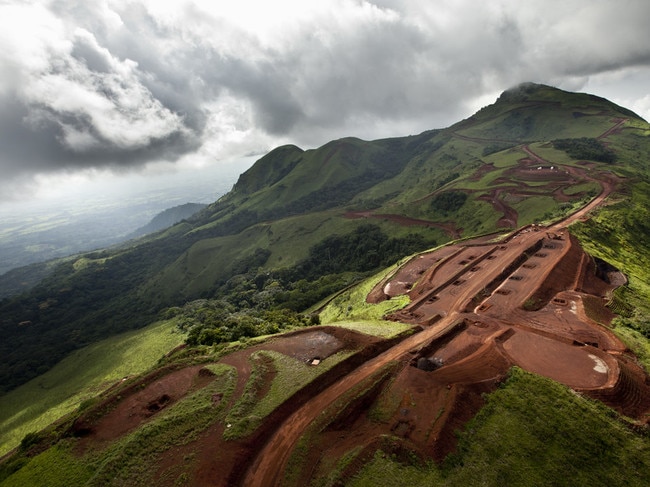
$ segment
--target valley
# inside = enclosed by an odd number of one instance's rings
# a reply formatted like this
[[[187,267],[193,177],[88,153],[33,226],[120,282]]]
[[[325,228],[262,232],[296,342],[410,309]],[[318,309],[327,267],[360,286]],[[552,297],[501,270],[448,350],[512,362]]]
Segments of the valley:
[[[171,175],[163,175],[144,181],[137,174],[128,178],[119,185],[110,181],[80,182],[67,188],[67,193],[30,199],[28,195],[19,201],[0,202],[0,276],[16,268],[81,252],[108,247],[141,235],[138,231],[160,212],[192,200],[201,203],[207,203],[224,194],[231,188],[239,173],[241,167],[215,167]],[[239,161],[243,168],[247,167],[248,161]]]

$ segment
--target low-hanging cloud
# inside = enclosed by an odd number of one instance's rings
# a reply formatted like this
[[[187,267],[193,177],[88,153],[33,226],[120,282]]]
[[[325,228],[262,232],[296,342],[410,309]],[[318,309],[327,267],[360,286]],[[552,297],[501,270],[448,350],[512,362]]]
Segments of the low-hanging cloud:
[[[523,81],[543,82],[579,89],[592,76],[627,68],[650,66],[649,3],[642,0],[620,2],[567,0],[538,3],[504,0],[492,2],[456,1],[424,2],[413,0],[335,0],[323,2],[276,2],[272,4],[241,0],[227,10],[220,2],[199,1],[157,2],[153,0],[4,1],[0,8],[0,166],[6,179],[41,172],[99,166],[134,167],[158,160],[173,160],[204,149],[216,158],[261,150],[260,144],[276,141],[315,144],[340,135],[383,136],[387,126],[414,131],[440,127],[465,115],[477,100]]]

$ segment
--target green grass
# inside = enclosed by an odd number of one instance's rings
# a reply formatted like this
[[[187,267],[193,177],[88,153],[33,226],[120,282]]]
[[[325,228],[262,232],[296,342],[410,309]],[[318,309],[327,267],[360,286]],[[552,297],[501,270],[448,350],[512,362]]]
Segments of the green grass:
[[[174,321],[157,322],[144,329],[115,336],[74,352],[49,371],[18,388],[0,397],[0,456],[17,446],[26,434],[44,428],[57,419],[77,408],[82,402],[95,396],[110,385],[127,376],[141,373],[153,367],[164,354],[183,342],[184,336],[176,331]]]
[[[360,445],[349,451],[340,458],[336,459],[325,457],[321,458],[321,461],[319,465],[319,471],[326,472],[324,478],[320,478],[318,482],[312,483],[312,487],[332,487],[341,485],[339,479],[347,467],[354,461],[357,456],[361,454],[364,446]]]
[[[642,364],[646,371],[650,371],[650,341],[642,334],[638,331],[628,326],[624,326],[624,322],[620,326],[616,326],[615,331],[618,336],[622,339],[626,346],[633,350],[639,361]],[[613,323],[617,324],[616,318]]]
[[[457,452],[449,457],[442,465],[412,466],[399,464],[381,451],[348,485],[354,487],[377,485],[405,486],[422,485],[451,486],[538,486],[543,485],[564,486],[587,485],[629,486],[644,486],[650,484],[650,442],[646,437],[636,434],[622,423],[616,414],[598,402],[583,398],[565,387],[545,378],[514,368],[504,386],[488,396],[487,404],[461,433]]]
[[[485,157],[485,161],[489,163],[493,163],[496,168],[505,168],[514,166],[518,164],[519,159],[526,157],[528,155],[519,148],[515,147],[497,153],[491,154]]]
[[[155,472],[150,468],[159,455],[172,448],[188,444],[197,439],[209,426],[217,421],[223,421],[226,406],[236,384],[236,371],[233,367],[219,365],[211,370],[217,373],[213,382],[160,412],[150,421],[98,454],[89,454],[85,459],[96,471],[89,485],[94,486],[116,485],[127,486],[152,485]],[[224,394],[218,406],[213,403],[212,397],[218,393]]]
[[[391,338],[413,328],[411,325],[390,321],[378,320],[372,321],[361,321],[339,322],[332,323],[332,325],[352,330],[369,335],[377,336],[385,338]]]
[[[105,263],[109,258],[91,259],[85,256],[78,259],[73,263],[73,267],[75,271],[79,271],[93,265],[101,265]]]
[[[316,417],[304,432],[290,456],[285,470],[282,485],[298,485],[298,480],[302,471],[307,468],[312,469],[313,465],[306,465],[309,449],[318,444],[321,439],[319,435],[341,416],[345,416],[350,407],[370,393],[377,387],[381,387],[387,378],[404,365],[393,360],[382,367],[356,385],[346,391]],[[353,460],[354,452],[348,452],[342,459],[338,459],[338,469],[342,470],[345,463]],[[321,476],[330,477],[328,482],[332,482],[333,471],[324,471],[321,465]],[[311,485],[323,485],[317,481],[323,478],[315,480]],[[377,485],[392,485],[390,484],[378,483]]]
[[[492,232],[497,228],[497,223],[502,215],[494,211],[492,205],[485,201],[474,200],[466,203],[457,214],[457,222],[462,222],[462,233],[463,237],[467,237],[475,235],[480,235]]]
[[[214,422],[223,421],[226,405],[236,385],[236,372],[233,367],[218,364],[207,367],[216,375],[211,383],[160,412],[139,428],[100,451],[91,451],[83,456],[72,454],[64,441],[35,457],[27,460],[20,470],[7,478],[0,485],[16,487],[85,486],[127,486],[154,485],[154,471],[151,467],[161,454],[172,448],[191,443]],[[211,398],[218,393],[224,394],[221,402],[216,406]]]
[[[507,167],[502,168],[497,168],[494,170],[487,172],[480,180],[472,180],[468,178],[458,182],[455,186],[461,188],[479,190],[485,190],[489,189],[493,186],[493,182],[497,179],[504,176],[503,174]],[[499,186],[509,185],[516,186],[515,182],[511,181],[511,182],[500,184]]]
[[[264,417],[299,390],[338,363],[352,355],[355,351],[345,350],[337,353],[325,359],[317,366],[309,365],[302,361],[275,351],[265,351],[259,352],[266,355],[272,359],[276,369],[276,375],[267,394],[258,402],[253,410],[252,414]]]
[[[637,182],[628,189],[629,196],[625,200],[600,208],[589,220],[572,225],[570,231],[577,236],[587,252],[608,262],[622,271],[628,276],[629,282],[625,289],[618,293],[625,298],[626,316],[617,319],[615,331],[624,338],[630,338],[631,334],[625,331],[625,327],[635,330],[650,339],[650,224],[650,182]],[[632,349],[644,357],[645,370],[650,370],[650,362],[647,355],[647,344]],[[636,345],[639,340],[632,340]]]
[[[85,462],[79,461],[71,451],[69,445],[59,443],[41,454],[30,460],[28,464],[0,484],[4,487],[70,487],[87,485],[93,474],[93,469]]]
[[[601,188],[599,184],[595,182],[586,182],[584,183],[577,184],[564,189],[563,192],[565,195],[570,196],[580,193],[585,192],[596,195],[600,192]]]
[[[327,324],[341,321],[344,322],[374,320],[381,320],[385,314],[395,311],[402,308],[408,304],[409,300],[408,296],[402,296],[391,299],[378,304],[372,304],[366,303],[366,297],[373,287],[385,277],[396,271],[400,266],[408,261],[411,257],[407,257],[396,264],[368,279],[348,290],[340,294],[327,305],[320,314],[321,322]]]
[[[511,205],[518,213],[518,225],[521,226],[529,224],[539,220],[549,220],[559,216],[562,212],[559,204],[551,196],[530,196],[517,203]]]
[[[251,376],[241,397],[228,413],[226,423],[230,425],[224,432],[224,439],[235,439],[243,437],[253,432],[261,423],[265,417],[302,388],[341,361],[352,355],[354,351],[347,350],[341,351],[323,360],[319,366],[312,366],[302,361],[274,351],[262,350],[251,355],[252,368]],[[258,397],[263,385],[264,376],[273,371],[275,375],[268,391],[263,397]]]
[[[565,151],[561,150],[555,149],[551,143],[537,143],[530,146],[531,150],[541,158],[557,165],[579,166],[576,160],[570,157]]]
[[[359,474],[346,484],[349,487],[372,487],[380,485],[389,485],[393,487],[432,486],[439,486],[444,485],[442,475],[435,467],[427,469],[411,466],[407,466],[391,459],[390,455],[380,450],[375,453],[373,458]],[[485,485],[480,483],[474,485]]]
[[[348,234],[360,225],[370,223],[378,226],[386,233],[396,238],[417,232],[431,238],[432,230],[427,228],[417,228],[402,226],[392,222],[379,219],[349,219],[341,216],[341,210],[320,212],[282,218],[274,221],[256,224],[235,235],[204,239],[197,242],[182,256],[144,286],[143,293],[154,301],[163,304],[182,296],[188,299],[204,295],[206,289],[212,289],[215,283],[231,269],[236,261],[254,253],[256,249],[268,249],[271,253],[264,265],[265,269],[273,270],[290,267],[309,256],[309,248],[329,236]],[[443,233],[439,231],[440,240],[444,240]]]

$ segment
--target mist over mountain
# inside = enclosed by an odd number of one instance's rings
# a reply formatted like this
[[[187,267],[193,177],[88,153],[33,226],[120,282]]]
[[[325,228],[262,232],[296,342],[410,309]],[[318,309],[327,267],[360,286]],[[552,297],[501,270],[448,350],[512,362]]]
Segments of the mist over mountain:
[[[75,185],[69,184],[66,193],[34,200],[18,201],[0,204],[0,298],[29,288],[46,275],[51,266],[39,264],[54,259],[64,257],[80,252],[104,248],[123,242],[134,237],[137,229],[147,224],[159,213],[173,206],[179,206],[192,198],[205,205],[229,191],[243,169],[253,162],[241,161],[241,165],[207,168],[165,176],[143,178],[136,175],[124,178],[119,184],[111,180],[83,181]],[[31,273],[18,268],[34,263],[33,269],[39,271]],[[163,226],[170,226],[177,221],[164,221]],[[183,213],[181,219],[190,215]]]
[[[165,210],[156,215],[150,222],[136,230],[127,236],[127,239],[135,238],[167,228],[195,214],[199,211],[207,206],[207,204],[191,203],[186,203]]]

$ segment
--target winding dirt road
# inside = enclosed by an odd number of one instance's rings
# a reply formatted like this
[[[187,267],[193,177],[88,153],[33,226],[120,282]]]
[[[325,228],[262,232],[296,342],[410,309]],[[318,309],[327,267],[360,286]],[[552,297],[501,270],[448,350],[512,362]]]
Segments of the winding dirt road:
[[[445,265],[461,265],[471,261],[472,265],[468,265],[441,285],[418,299],[413,299],[410,305],[401,312],[401,321],[419,323],[425,323],[423,331],[410,336],[362,365],[307,401],[277,427],[250,465],[241,484],[248,486],[266,487],[280,485],[286,465],[300,438],[311,423],[327,408],[343,395],[392,361],[408,361],[415,352],[438,338],[446,335],[461,321],[472,301],[494,282],[504,278],[508,268],[519,268],[521,257],[529,248],[541,248],[543,243],[551,248],[549,235],[563,233],[568,225],[585,217],[591,211],[600,205],[614,189],[616,180],[604,176],[602,180],[591,179],[600,183],[602,189],[599,195],[582,208],[566,218],[547,227],[524,227],[498,242],[457,252],[445,259]],[[546,273],[541,278],[524,280],[518,296],[532,295],[541,281],[565,258],[563,252],[548,252],[543,263],[530,273]],[[546,331],[534,328],[534,324],[530,329],[520,328],[519,340],[544,340]],[[534,160],[541,164],[550,164],[526,146],[522,149]],[[489,344],[496,343],[503,330],[490,336]],[[611,359],[602,359],[593,355],[596,364],[601,366]],[[512,302],[502,298],[501,305],[511,306]],[[500,344],[501,353],[508,353],[508,348]],[[500,295],[493,294],[496,309]],[[557,342],[556,348],[560,350],[564,342]],[[610,364],[612,371],[617,367]],[[517,351],[509,350],[515,356]]]

